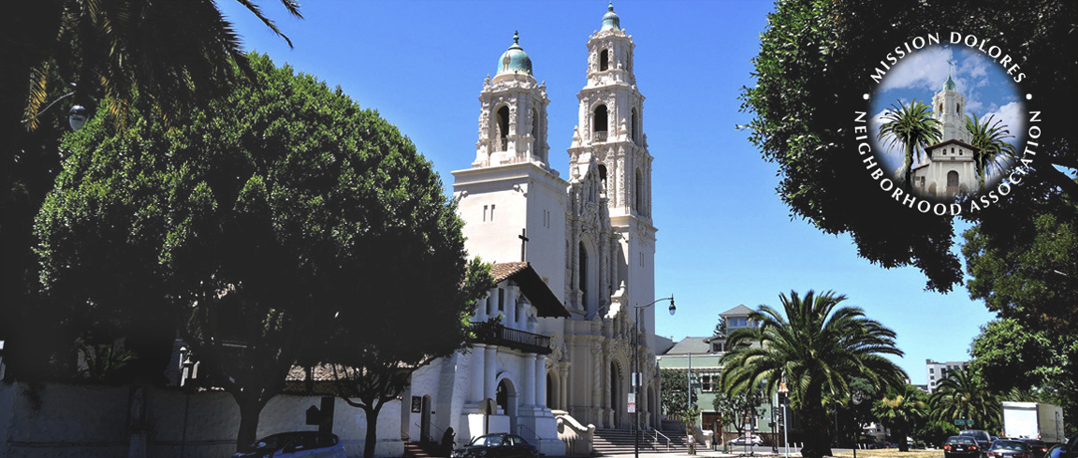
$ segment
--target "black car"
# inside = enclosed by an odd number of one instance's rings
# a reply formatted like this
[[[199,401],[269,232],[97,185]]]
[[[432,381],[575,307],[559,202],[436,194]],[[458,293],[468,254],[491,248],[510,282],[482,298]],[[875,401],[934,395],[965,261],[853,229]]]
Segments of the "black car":
[[[1037,439],[1021,439],[1021,441],[1025,442],[1028,446],[1030,450],[1031,458],[1043,458],[1047,454],[1048,448],[1047,444],[1041,440]]]
[[[987,450],[993,442],[993,439],[987,431],[981,430],[961,430],[958,436],[966,436],[973,437],[980,447],[982,451]]]
[[[346,458],[346,452],[337,435],[329,433],[313,431],[299,431],[293,432],[279,433],[264,437],[251,446],[249,451],[234,454],[232,458]]]
[[[1029,446],[1026,442],[1019,440],[996,440],[988,450],[989,458],[1032,458]]]
[[[972,436],[952,436],[947,439],[943,446],[944,454],[944,458],[979,458],[982,454],[984,450]]]
[[[453,458],[535,458],[539,456],[538,449],[520,436],[506,433],[498,433],[475,437],[467,446],[454,450],[451,456]]]
[[[1070,439],[1068,444],[1062,445],[1057,445],[1051,448],[1048,452],[1047,458],[1072,458],[1078,455],[1078,434]]]

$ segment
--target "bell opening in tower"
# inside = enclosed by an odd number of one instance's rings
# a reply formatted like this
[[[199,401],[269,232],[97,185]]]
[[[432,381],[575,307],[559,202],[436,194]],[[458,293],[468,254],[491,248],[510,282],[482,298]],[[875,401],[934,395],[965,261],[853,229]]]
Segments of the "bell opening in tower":
[[[601,51],[600,56],[599,71],[606,71],[609,66],[609,55],[608,50],[605,49]]]
[[[507,106],[503,106],[497,110],[497,119],[496,128],[499,130],[496,132],[495,147],[495,151],[507,151],[507,141],[509,122],[509,110]]]
[[[594,115],[594,120],[593,127],[596,141],[601,142],[607,141],[608,122],[607,107],[601,103],[595,108]]]

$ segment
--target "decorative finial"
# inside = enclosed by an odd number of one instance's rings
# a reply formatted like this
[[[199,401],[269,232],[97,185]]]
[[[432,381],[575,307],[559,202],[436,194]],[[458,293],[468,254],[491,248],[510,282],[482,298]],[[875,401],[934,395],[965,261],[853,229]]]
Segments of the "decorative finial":
[[[518,31],[514,31],[514,44],[519,44],[519,36]]]
[[[608,11],[613,12],[614,10],[614,8],[612,4],[612,0],[609,3],[608,7]]]

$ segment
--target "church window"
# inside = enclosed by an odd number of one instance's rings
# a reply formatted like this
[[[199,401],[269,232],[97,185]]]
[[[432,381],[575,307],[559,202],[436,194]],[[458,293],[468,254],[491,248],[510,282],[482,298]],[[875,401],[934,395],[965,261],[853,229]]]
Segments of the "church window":
[[[497,119],[494,127],[497,129],[495,137],[495,151],[507,151],[507,139],[509,128],[509,110],[507,106],[503,106],[497,110]]]
[[[607,169],[605,164],[598,165],[599,178],[601,186],[601,192],[605,194],[607,190]]]
[[[957,114],[961,114],[961,111],[960,104],[956,104],[956,112]]]
[[[608,124],[608,114],[607,107],[601,103],[594,109],[593,129],[596,141],[605,142],[607,138]]]
[[[609,53],[607,49],[603,49],[600,54],[600,66],[599,71],[606,71],[609,66]]]
[[[643,191],[642,174],[638,168],[635,173],[635,187],[634,191],[635,205],[635,209],[638,213],[643,214]]]
[[[631,111],[631,118],[630,127],[631,131],[630,135],[634,143],[640,145],[639,136],[639,130],[637,115],[637,111],[635,107]]]
[[[540,149],[539,126],[540,120],[538,110],[533,108],[532,111],[532,123],[531,128],[532,142],[532,148],[533,154],[538,154]],[[541,160],[544,158],[540,158]]]
[[[939,110],[942,114],[943,110],[943,104],[941,103],[939,107]]]
[[[587,308],[587,284],[588,286],[587,269],[588,259],[587,252],[582,241],[579,245],[579,288],[581,292],[581,305]]]
[[[494,221],[495,217],[495,205],[491,205],[490,208],[490,221]]]
[[[504,305],[505,301],[505,290],[501,288],[498,288],[498,311],[502,313],[505,309]]]
[[[487,215],[488,215],[489,206],[485,205],[483,207],[483,217],[482,221],[486,222],[488,217]]]

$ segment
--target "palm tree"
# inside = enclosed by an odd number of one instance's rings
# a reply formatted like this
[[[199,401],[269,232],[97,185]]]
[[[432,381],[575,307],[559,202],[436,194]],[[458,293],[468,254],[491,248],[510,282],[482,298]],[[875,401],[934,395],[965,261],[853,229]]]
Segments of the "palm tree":
[[[872,412],[882,424],[892,430],[892,436],[898,436],[899,451],[909,451],[909,445],[906,436],[921,423],[928,414],[928,405],[922,392],[914,386],[909,384],[905,384],[898,387],[891,388],[886,396],[873,404]]]
[[[905,373],[883,355],[903,355],[895,345],[895,333],[878,322],[865,317],[862,308],[838,306],[847,297],[829,292],[819,295],[810,290],[803,298],[793,291],[789,297],[781,293],[782,312],[763,304],[749,316],[760,327],[739,329],[731,333],[727,341],[732,350],[720,360],[725,369],[721,378],[723,390],[730,394],[763,383],[772,395],[785,379],[794,412],[802,421],[807,433],[802,455],[808,458],[817,458],[831,454],[828,414],[824,404],[825,397],[844,398],[850,395],[852,378],[860,377],[879,387],[904,383]]]
[[[1016,147],[1004,140],[1008,138],[1014,138],[1001,120],[993,120],[994,114],[982,119],[975,114],[972,118],[966,116],[966,126],[972,135],[972,146],[979,148],[974,154],[976,170],[979,176],[979,186],[983,190],[990,168],[1001,168],[1010,161],[1014,161],[1017,157]]]
[[[876,138],[881,141],[888,137],[887,147],[890,149],[899,143],[903,144],[905,155],[902,180],[908,188],[914,158],[918,151],[937,142],[941,134],[939,127],[939,121],[931,117],[931,107],[915,99],[908,106],[899,99],[897,108],[893,103],[884,115],[884,120]]]
[[[938,420],[948,422],[961,419],[971,420],[977,428],[991,431],[998,429],[1000,423],[1001,405],[994,396],[990,393],[982,380],[963,368],[957,368],[949,371],[945,377],[939,383],[930,398],[930,404],[932,408],[932,416]]]
[[[4,46],[17,43],[22,46],[3,52],[21,65],[4,70],[5,76],[25,99],[14,108],[21,108],[25,126],[31,130],[37,127],[39,110],[48,102],[50,73],[54,67],[64,80],[75,83],[76,97],[87,103],[93,91],[107,102],[109,111],[118,114],[126,110],[137,94],[161,114],[171,115],[190,105],[218,95],[234,81],[231,65],[235,61],[251,75],[238,35],[223,17],[213,0],[39,0],[38,4],[26,10],[5,38]],[[237,0],[276,33],[291,43],[253,0]],[[279,0],[292,15],[301,17],[297,0]]]

